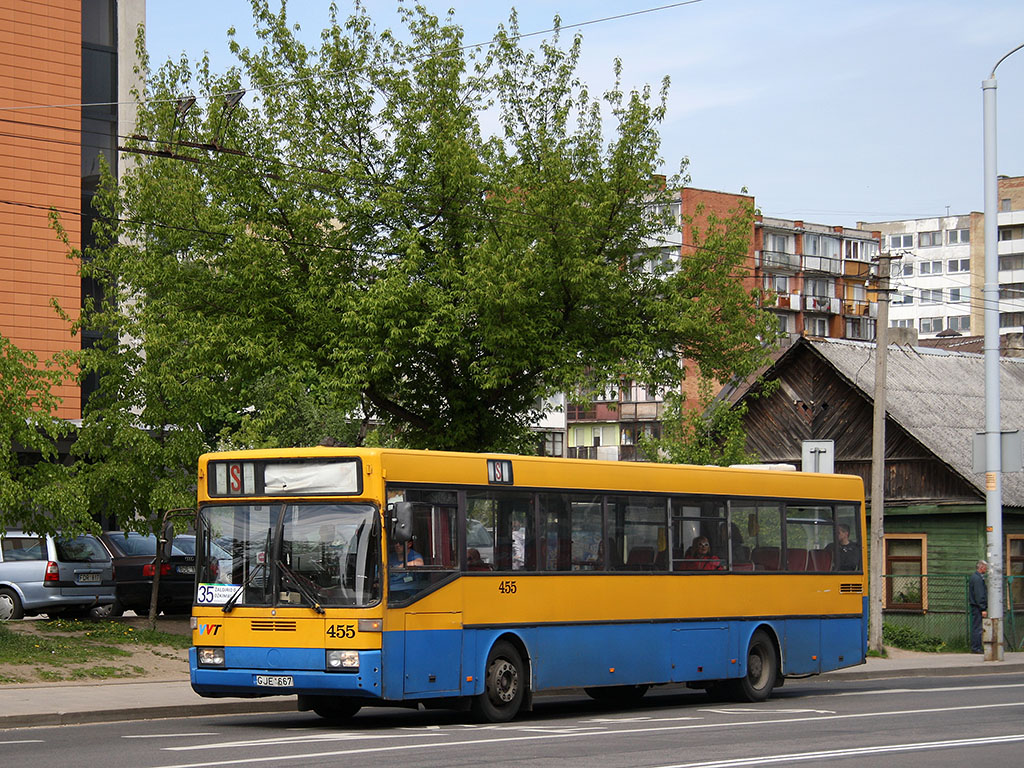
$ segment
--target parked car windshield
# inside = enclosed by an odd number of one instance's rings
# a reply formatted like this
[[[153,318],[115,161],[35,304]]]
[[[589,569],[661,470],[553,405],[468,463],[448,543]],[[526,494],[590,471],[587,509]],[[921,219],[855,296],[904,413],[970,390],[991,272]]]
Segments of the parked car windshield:
[[[109,555],[98,540],[91,536],[80,536],[73,538],[63,538],[59,537],[54,540],[58,560],[64,562],[106,562],[110,560]]]
[[[370,504],[320,503],[278,505],[220,505],[204,507],[200,512],[199,527],[206,532],[206,542],[197,553],[200,604],[276,605],[283,603],[310,606],[314,601],[324,606],[366,606],[380,601],[380,529],[377,510]]]
[[[146,535],[135,533],[122,533],[112,532],[108,534],[111,541],[127,556],[156,556],[156,536],[152,534]],[[177,545],[177,540],[172,547],[172,555],[186,555]]]

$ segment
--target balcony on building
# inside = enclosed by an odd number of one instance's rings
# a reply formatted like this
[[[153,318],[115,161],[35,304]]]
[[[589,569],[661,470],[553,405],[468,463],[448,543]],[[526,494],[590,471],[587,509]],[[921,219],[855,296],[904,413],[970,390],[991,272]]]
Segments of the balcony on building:
[[[832,314],[840,314],[840,299],[829,297],[808,295],[804,297],[804,311]]]
[[[856,300],[842,300],[842,313],[847,316],[870,317],[875,317],[877,313],[877,304],[872,302]]]
[[[841,264],[840,259],[826,256],[819,256],[803,255],[803,266],[805,272],[814,272],[835,275],[841,274]]]
[[[794,272],[800,271],[800,265],[801,257],[796,254],[779,251],[762,250],[755,253],[757,264],[762,270]]]

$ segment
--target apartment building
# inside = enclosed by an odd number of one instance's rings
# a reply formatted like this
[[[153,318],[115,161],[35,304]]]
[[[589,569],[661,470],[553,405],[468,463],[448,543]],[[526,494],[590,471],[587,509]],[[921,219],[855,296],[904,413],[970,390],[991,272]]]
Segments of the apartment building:
[[[859,228],[880,231],[883,246],[894,258],[891,267],[892,298],[889,313],[890,327],[915,329],[922,340],[942,336],[979,336],[984,334],[984,213],[973,212],[956,215],[858,224]],[[1024,326],[1024,177],[1004,177],[998,179],[999,210],[997,215],[999,275],[999,312],[1001,333],[1020,332]]]
[[[745,260],[746,274],[742,279],[748,289],[761,288],[766,292],[765,308],[777,316],[784,346],[803,336],[874,340],[878,302],[873,282],[881,243],[879,232],[793,220],[755,216]],[[664,406],[663,395],[635,382],[624,382],[614,391],[590,395],[580,404],[567,406],[567,456],[615,460],[638,460],[637,442],[644,435],[660,437]],[[685,258],[699,246],[699,234],[712,213],[722,218],[742,205],[755,206],[754,196],[686,188],[675,193],[669,205],[679,230],[666,235],[652,257],[662,263]],[[685,360],[686,374],[679,384],[689,403],[697,403],[698,374]]]
[[[73,249],[89,243],[91,224],[90,204],[98,185],[101,155],[117,170],[119,125],[133,122],[129,91],[134,81],[136,28],[145,20],[145,0],[8,0],[0,6],[0,202],[0,334],[44,361],[57,353],[91,341],[71,336],[68,322],[60,318],[50,304],[55,299],[74,319],[84,297],[97,290],[79,279],[76,263],[68,259],[68,247],[58,239],[49,219],[52,210],[58,215]],[[64,400],[58,416],[74,420],[81,416],[82,390],[70,382],[57,391]]]

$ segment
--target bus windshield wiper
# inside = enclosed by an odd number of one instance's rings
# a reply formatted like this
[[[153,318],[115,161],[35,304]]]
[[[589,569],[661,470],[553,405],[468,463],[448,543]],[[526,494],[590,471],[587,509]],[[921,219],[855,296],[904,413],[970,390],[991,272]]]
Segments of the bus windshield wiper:
[[[253,580],[257,574],[266,569],[266,562],[258,563],[257,567],[252,570],[249,575],[227,601],[222,608],[222,612],[226,613],[230,612],[244,593],[245,589]],[[268,552],[270,548],[271,534],[271,529],[268,528],[264,552]]]
[[[285,576],[286,581],[292,585],[298,592],[310,602],[313,610],[319,614],[324,614],[325,610],[321,606],[317,600],[315,595],[301,582],[299,577],[281,560],[276,560],[275,564],[280,572]]]
[[[266,567],[265,563],[260,563],[253,569],[245,580],[224,604],[221,610],[225,613],[230,612],[244,593],[247,586],[252,582],[256,575],[263,571]]]

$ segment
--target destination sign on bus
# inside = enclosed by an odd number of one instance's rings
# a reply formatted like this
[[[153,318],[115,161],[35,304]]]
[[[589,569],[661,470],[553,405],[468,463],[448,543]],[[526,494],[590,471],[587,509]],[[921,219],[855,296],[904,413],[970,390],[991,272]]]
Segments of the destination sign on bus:
[[[208,490],[210,495],[216,497],[332,494],[355,495],[361,492],[360,461],[353,457],[327,460],[283,461],[219,461],[210,463]]]

